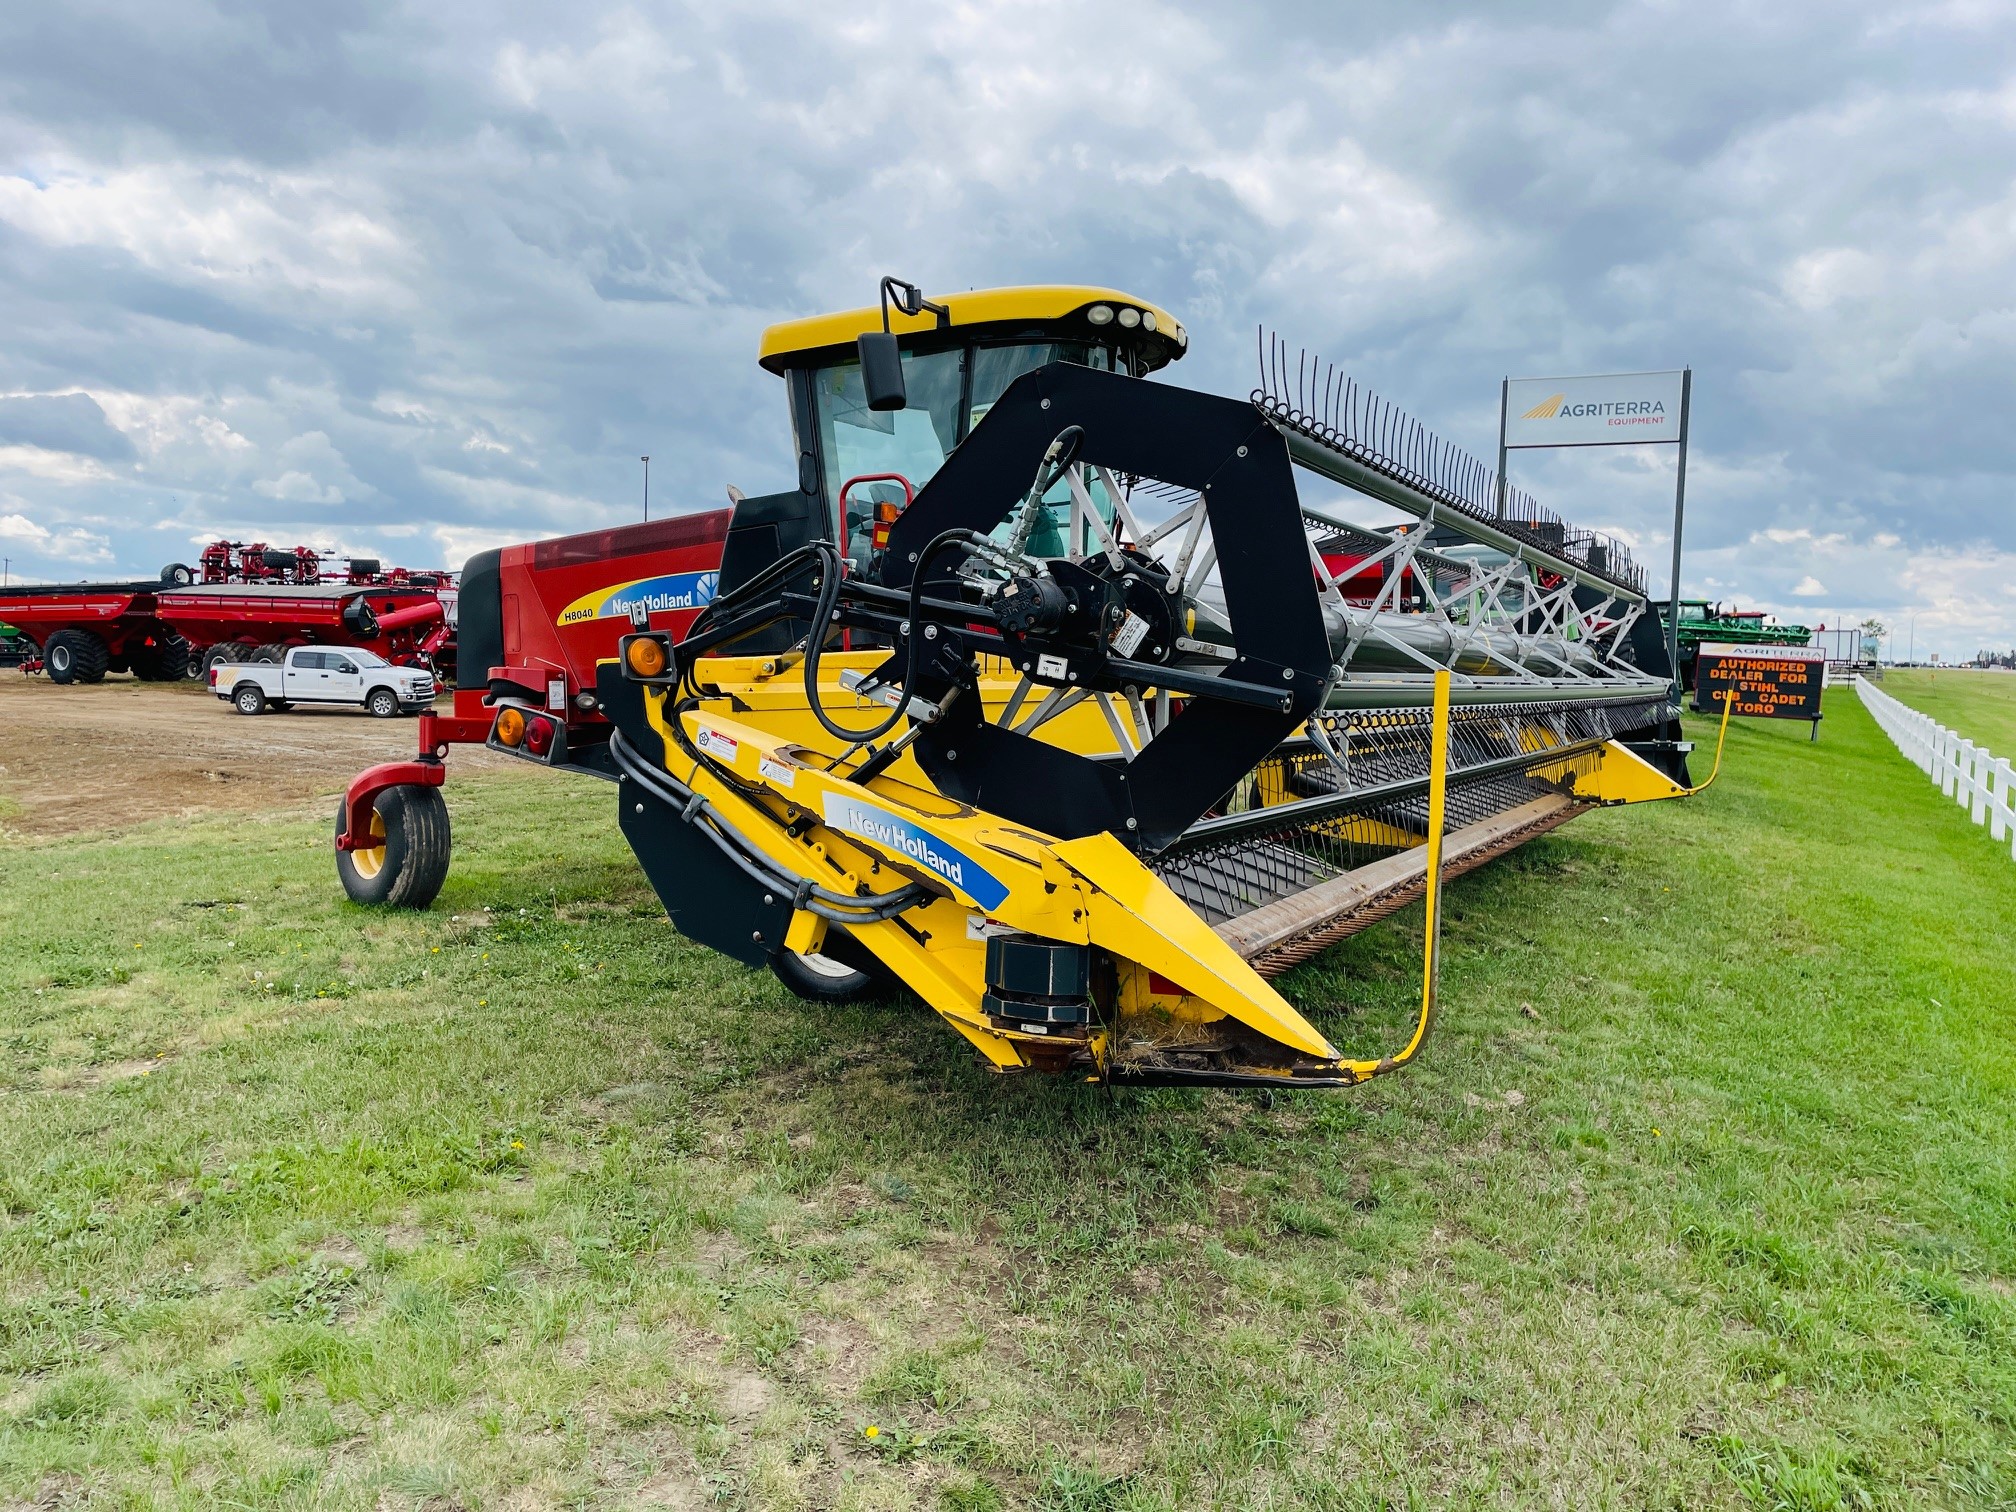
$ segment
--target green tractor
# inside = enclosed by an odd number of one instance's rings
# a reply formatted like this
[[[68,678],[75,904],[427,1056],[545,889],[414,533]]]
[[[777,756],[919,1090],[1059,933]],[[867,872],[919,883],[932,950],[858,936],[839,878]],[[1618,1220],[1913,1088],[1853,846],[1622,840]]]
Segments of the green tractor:
[[[1813,632],[1808,626],[1783,623],[1763,611],[1740,611],[1710,600],[1681,600],[1678,605],[1678,656],[1681,687],[1692,690],[1699,645],[1705,643],[1790,645],[1803,646],[1809,644]],[[1669,618],[1669,606],[1661,604],[1658,609],[1663,622]]]

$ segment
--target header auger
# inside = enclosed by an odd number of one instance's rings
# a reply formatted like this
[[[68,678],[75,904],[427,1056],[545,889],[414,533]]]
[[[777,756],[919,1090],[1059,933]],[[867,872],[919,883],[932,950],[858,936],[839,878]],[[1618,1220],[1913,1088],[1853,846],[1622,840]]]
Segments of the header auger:
[[[1597,805],[1688,792],[1669,669],[1636,573],[1611,545],[1530,513],[1522,523],[1479,508],[1462,486],[1476,464],[1403,427],[1405,460],[1301,406],[1221,398],[1144,380],[1188,343],[1167,314],[1106,290],[991,291],[933,302],[890,280],[877,332],[870,311],[775,329],[764,358],[792,382],[801,461],[798,493],[748,500],[688,545],[697,559],[718,539],[719,578],[685,600],[612,548],[600,558],[611,591],[592,668],[526,653],[526,600],[578,630],[583,600],[517,583],[518,662],[500,656],[481,707],[423,733],[423,760],[353,783],[338,848],[387,843],[383,791],[401,781],[438,785],[443,734],[616,779],[623,831],[680,931],[751,965],[769,965],[802,996],[837,1000],[901,981],[1002,1070],[1033,1069],[1119,1082],[1341,1087],[1402,1065],[1420,1046],[1433,1005],[1433,926],[1421,1025],[1404,1052],[1374,1060],[1345,1057],[1267,978],[1427,892],[1437,883]],[[1298,498],[1297,465],[1411,512],[1418,526],[1370,529]],[[478,557],[464,571],[464,642],[481,641],[486,585],[509,567]]]

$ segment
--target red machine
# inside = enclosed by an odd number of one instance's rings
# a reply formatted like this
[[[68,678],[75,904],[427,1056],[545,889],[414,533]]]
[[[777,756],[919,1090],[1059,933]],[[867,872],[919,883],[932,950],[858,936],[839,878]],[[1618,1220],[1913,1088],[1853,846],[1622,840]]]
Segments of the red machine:
[[[179,562],[162,569],[162,583],[171,587],[249,583],[313,585],[340,581],[353,586],[382,586],[432,588],[451,586],[455,574],[445,571],[421,571],[400,567],[385,568],[379,559],[363,557],[338,558],[305,546],[278,549],[261,542],[247,543],[219,539],[203,549],[196,569]],[[343,560],[343,571],[331,571],[328,563]]]
[[[177,588],[154,582],[15,587],[0,592],[0,617],[23,632],[38,647],[38,656],[21,664],[25,672],[44,671],[57,683],[96,683],[109,672],[131,672],[144,680],[171,681],[199,673],[218,661],[263,660],[278,662],[290,645],[315,644],[367,646],[393,662],[433,662],[453,639],[441,589],[410,581],[396,585],[233,583]]]
[[[230,583],[160,591],[155,595],[159,617],[191,644],[207,647],[198,659],[203,672],[218,661],[280,660],[289,646],[305,644],[368,646],[394,663],[430,660],[453,634],[438,594],[432,588],[355,586],[348,584]]]
[[[320,554],[305,546],[274,548],[263,542],[248,543],[218,540],[205,547],[200,557],[200,568],[194,573],[184,564],[173,564],[163,571],[164,582],[183,587],[197,581],[207,585],[260,582],[270,583],[319,584],[323,579]]]
[[[345,833],[337,841],[339,852],[371,847],[376,799],[387,790],[407,785],[438,789],[445,779],[444,759],[452,743],[486,744],[501,704],[520,708],[525,716],[519,753],[551,765],[574,765],[614,778],[604,758],[610,724],[600,714],[595,682],[597,661],[617,656],[619,639],[643,623],[681,638],[715,594],[728,545],[731,510],[722,510],[502,548],[472,557],[460,577],[460,668],[452,715],[420,714],[417,758],[370,768],[352,781],[347,792]]]
[[[192,651],[189,643],[158,615],[157,600],[162,584],[151,582],[11,587],[0,591],[0,617],[34,642],[39,654],[21,663],[23,672],[47,671],[54,683],[97,683],[110,671],[130,671],[144,680],[172,681],[190,675]]]

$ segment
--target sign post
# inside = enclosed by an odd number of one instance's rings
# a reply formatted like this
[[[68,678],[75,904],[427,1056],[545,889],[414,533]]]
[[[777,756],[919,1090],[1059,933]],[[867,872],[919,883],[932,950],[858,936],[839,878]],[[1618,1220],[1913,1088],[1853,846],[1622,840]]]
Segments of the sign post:
[[[1647,444],[1678,445],[1671,582],[1669,586],[1668,647],[1676,697],[1679,693],[1678,618],[1686,466],[1691,400],[1691,368],[1656,372],[1545,378],[1506,378],[1502,383],[1497,513],[1504,518],[1509,497],[1507,458],[1509,450]]]

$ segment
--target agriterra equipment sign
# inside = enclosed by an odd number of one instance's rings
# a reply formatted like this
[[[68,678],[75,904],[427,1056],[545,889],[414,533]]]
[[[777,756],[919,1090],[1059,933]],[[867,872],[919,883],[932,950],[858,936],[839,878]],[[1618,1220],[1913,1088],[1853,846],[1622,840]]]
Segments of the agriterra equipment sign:
[[[1505,390],[1505,445],[1507,449],[1676,442],[1682,438],[1682,371],[1672,371],[1594,376],[1510,379]]]
[[[1826,665],[1825,650],[1809,647],[1710,643],[1699,646],[1693,707],[1700,712],[1721,714],[1725,699],[1733,692],[1735,699],[1734,716],[1819,720]]]

